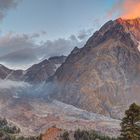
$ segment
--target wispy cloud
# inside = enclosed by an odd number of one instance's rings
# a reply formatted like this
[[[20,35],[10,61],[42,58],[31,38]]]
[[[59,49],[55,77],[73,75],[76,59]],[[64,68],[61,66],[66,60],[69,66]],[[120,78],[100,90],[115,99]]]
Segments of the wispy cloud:
[[[87,39],[91,34],[93,31],[92,27],[91,29],[85,30],[83,30],[79,31],[78,35],[78,39],[83,40]]]
[[[28,84],[29,83],[18,81],[4,80],[0,79],[0,84],[1,82],[0,87],[0,89],[5,89],[18,88],[26,88],[31,86]]]

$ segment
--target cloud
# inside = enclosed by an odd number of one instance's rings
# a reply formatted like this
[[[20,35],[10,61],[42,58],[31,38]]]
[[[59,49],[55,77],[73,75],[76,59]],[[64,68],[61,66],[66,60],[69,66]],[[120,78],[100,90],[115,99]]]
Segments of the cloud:
[[[22,49],[8,54],[0,57],[0,62],[5,65],[11,67],[9,68],[20,69],[25,69],[32,65],[33,64],[39,61],[38,60],[38,59],[34,52],[34,49],[32,48],[24,48],[26,49]]]
[[[9,33],[5,35],[0,37],[0,55],[3,55],[11,53],[22,49],[35,47],[38,46],[34,44],[34,37],[37,37],[33,34],[31,35],[23,34],[19,35],[17,34]]]
[[[9,65],[11,68],[11,66],[19,68],[22,67],[27,67],[31,64],[29,63],[35,63],[33,62],[37,61],[37,57],[34,52],[35,48],[39,47],[38,46],[35,42],[35,39],[39,37],[41,35],[34,33],[29,35],[25,34],[17,35],[16,33],[16,35],[12,33],[9,33],[1,37],[0,38],[0,62],[5,65]]]
[[[84,30],[79,32],[78,31],[77,35],[72,35],[68,38],[59,38],[55,40],[47,40],[39,44],[39,43],[36,41],[42,37],[42,36],[48,34],[44,31],[42,31],[38,33],[26,34],[20,34],[8,33],[3,36],[0,37],[0,63],[11,68],[18,69],[25,69],[29,67],[35,63],[37,63],[44,59],[54,56],[67,55],[70,53],[75,46],[79,47],[83,47],[87,39],[90,35],[90,30]]]
[[[83,40],[87,39],[91,34],[93,30],[94,29],[89,29],[87,30],[81,30],[78,34],[78,39]]]
[[[115,4],[109,12],[110,13],[108,13],[110,17],[111,17],[116,14],[122,17],[122,18],[131,19],[135,18],[140,17],[140,11],[139,13],[140,5],[140,0],[119,0],[119,2],[118,0],[116,4],[115,2]]]
[[[2,20],[5,16],[8,11],[9,10],[17,7],[18,3],[22,0],[0,0],[0,20]]]
[[[75,46],[81,47],[80,46],[80,41],[73,35],[71,35],[68,39],[60,38],[56,40],[51,41],[51,40],[46,41],[39,49],[41,50],[41,54],[44,54],[46,58],[47,57],[54,56],[64,55],[68,55],[72,50]],[[45,50],[45,53],[42,52]]]
[[[138,0],[125,0],[123,4],[123,10],[122,17],[125,18],[136,18],[140,16],[140,11],[139,13],[140,7],[140,1]]]
[[[30,86],[28,83],[24,82],[17,81],[7,80],[1,80],[0,78],[0,84],[1,82],[0,87],[0,89],[5,89],[18,88],[26,88]]]

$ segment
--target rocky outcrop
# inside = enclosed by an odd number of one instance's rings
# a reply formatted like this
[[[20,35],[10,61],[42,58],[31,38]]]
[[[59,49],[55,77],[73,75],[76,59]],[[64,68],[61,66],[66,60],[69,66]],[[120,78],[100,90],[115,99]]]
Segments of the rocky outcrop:
[[[56,128],[57,127],[52,127],[50,128],[49,128],[45,134],[42,134],[42,140],[60,140],[61,132],[62,134],[62,129]]]
[[[82,48],[73,50],[61,67],[57,70],[54,76],[53,81],[56,85],[56,89],[51,96],[59,100],[93,112],[104,114],[115,117],[121,117],[123,112],[127,107],[130,103],[135,102],[140,103],[140,53],[138,49],[138,43],[140,40],[140,19],[128,20],[119,19],[107,22],[99,31],[95,32],[91,38],[87,41],[86,45]]]

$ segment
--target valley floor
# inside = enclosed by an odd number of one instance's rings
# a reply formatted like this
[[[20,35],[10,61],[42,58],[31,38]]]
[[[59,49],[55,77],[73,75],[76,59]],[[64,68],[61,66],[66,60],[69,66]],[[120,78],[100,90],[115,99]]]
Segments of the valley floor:
[[[106,117],[101,115],[88,112],[77,108],[71,105],[65,104],[61,102],[55,100],[50,102],[51,101],[45,101],[41,99],[32,98],[25,98],[27,97],[19,98],[12,97],[7,98],[6,94],[0,98],[0,116],[6,118],[21,129],[22,135],[27,136],[34,135],[38,135],[41,133],[43,133],[48,129],[54,126],[60,129],[70,131],[74,131],[80,128],[82,130],[95,130],[103,133],[104,134],[111,136],[115,136],[119,135],[120,124],[120,120],[111,119],[110,117]]]

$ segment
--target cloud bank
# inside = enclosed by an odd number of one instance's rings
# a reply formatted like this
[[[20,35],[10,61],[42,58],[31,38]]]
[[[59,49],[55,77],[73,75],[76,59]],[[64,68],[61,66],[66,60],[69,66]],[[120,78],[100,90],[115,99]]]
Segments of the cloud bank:
[[[42,60],[53,56],[68,55],[76,45],[78,47],[83,47],[85,43],[91,34],[92,30],[91,32],[92,29],[87,29],[89,30],[83,30],[78,32],[77,35],[71,35],[70,37],[66,38],[59,38],[55,40],[47,40],[40,43],[38,43],[35,41],[42,37],[42,35],[46,35],[46,32],[35,33],[31,34],[20,34],[9,33],[4,35],[0,37],[0,63],[4,65],[14,69],[26,69],[32,65],[32,64],[40,62]]]

